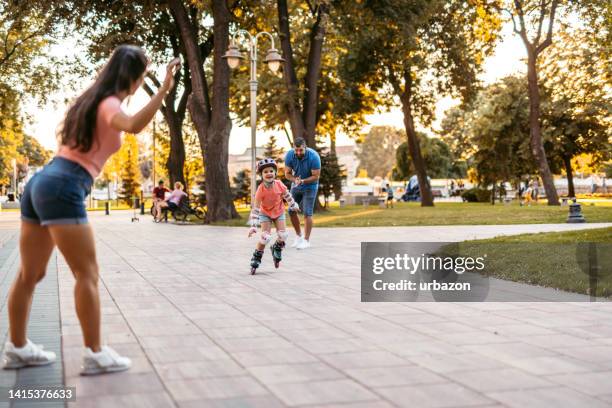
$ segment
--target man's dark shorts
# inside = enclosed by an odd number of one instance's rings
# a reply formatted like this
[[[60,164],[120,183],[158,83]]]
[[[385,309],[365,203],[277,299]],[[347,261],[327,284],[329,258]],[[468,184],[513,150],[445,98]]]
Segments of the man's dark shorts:
[[[79,164],[63,158],[56,157],[41,171],[33,176],[26,186],[21,201],[21,217],[23,221],[42,225],[73,224],[84,224],[88,223],[86,208],[84,203],[86,196],[90,193],[93,180],[90,174]]]
[[[291,194],[294,199],[299,205],[301,210],[304,215],[309,217],[313,215],[314,206],[317,195],[318,188],[316,189],[311,189],[303,190],[295,187],[291,190]]]

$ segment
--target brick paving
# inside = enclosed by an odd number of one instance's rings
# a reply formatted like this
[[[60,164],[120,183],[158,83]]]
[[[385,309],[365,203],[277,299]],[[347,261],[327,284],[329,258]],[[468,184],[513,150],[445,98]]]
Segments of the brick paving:
[[[281,268],[275,271],[268,252],[257,275],[250,277],[248,264],[255,240],[246,238],[246,228],[153,224],[147,216],[138,223],[130,223],[131,212],[116,212],[112,215],[92,214],[100,266],[104,342],[132,358],[135,367],[126,373],[95,377],[79,377],[82,340],[73,302],[73,278],[63,258],[54,253],[45,282],[37,290],[29,336],[62,354],[63,364],[55,364],[46,371],[40,368],[0,373],[0,385],[12,386],[26,378],[61,382],[77,388],[77,401],[69,407],[358,407],[525,407],[564,406],[606,407],[612,405],[612,305],[608,303],[360,303],[360,241],[452,241],[508,234],[590,228],[604,225],[534,225],[315,229],[312,248],[306,251],[287,250]],[[0,217],[0,298],[2,310],[0,336],[6,339],[6,292],[17,268],[16,233],[18,216],[5,212]]]

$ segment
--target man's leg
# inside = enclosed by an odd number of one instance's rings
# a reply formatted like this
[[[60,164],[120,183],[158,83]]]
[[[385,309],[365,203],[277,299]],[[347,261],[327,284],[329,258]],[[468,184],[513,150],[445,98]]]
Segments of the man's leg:
[[[306,216],[304,217],[305,223],[305,238],[308,242],[309,241],[313,226],[313,217],[311,216]]]
[[[301,236],[301,229],[299,217],[297,212],[289,211],[290,219],[293,227],[296,233],[296,235]]]
[[[297,212],[289,211],[289,214],[292,225],[298,237],[302,237],[302,234],[299,217]],[[303,193],[295,189],[291,189],[291,194],[293,198],[303,210]]]
[[[296,248],[301,249],[305,249],[311,246],[309,242],[313,226],[313,216],[312,218],[316,197],[317,199],[317,190],[306,190],[303,194],[302,206],[301,206],[304,216],[305,230],[304,241]]]

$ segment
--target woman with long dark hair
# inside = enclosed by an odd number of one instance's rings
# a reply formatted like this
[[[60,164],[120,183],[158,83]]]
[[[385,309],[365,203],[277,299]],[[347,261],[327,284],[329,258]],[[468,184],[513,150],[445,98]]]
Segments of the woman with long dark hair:
[[[137,113],[131,116],[122,111],[121,104],[126,97],[133,94],[142,85],[148,62],[143,50],[136,46],[122,45],[115,49],[110,59],[100,72],[93,85],[77,98],[68,110],[58,136],[60,146],[54,159],[28,182],[21,201],[20,268],[12,286],[8,302],[10,326],[10,338],[5,347],[4,368],[13,368],[48,364],[55,361],[55,354],[31,342],[26,336],[28,317],[35,285],[44,277],[48,261],[55,246],[61,251],[76,279],[74,294],[77,314],[82,330],[85,345],[82,374],[87,375],[127,370],[132,365],[129,358],[120,356],[110,347],[101,345],[100,326],[100,305],[98,289],[98,269],[93,232],[88,223],[84,200],[107,159],[121,147],[121,131],[137,133],[144,129],[161,105],[164,97],[174,85],[174,74],[180,63],[178,58],[168,64],[165,79],[157,94]]]

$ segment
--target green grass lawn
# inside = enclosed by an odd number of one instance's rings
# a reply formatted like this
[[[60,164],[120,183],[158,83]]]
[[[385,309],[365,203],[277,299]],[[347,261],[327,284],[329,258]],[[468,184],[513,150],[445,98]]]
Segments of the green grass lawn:
[[[361,206],[332,207],[327,211],[315,214],[315,225],[326,227],[349,227],[394,226],[442,225],[486,225],[556,223],[565,223],[568,215],[568,206],[556,207],[543,204],[526,207],[522,207],[514,203],[510,205],[498,204],[493,206],[487,203],[438,203],[433,207],[422,207],[417,203],[396,203],[394,209],[381,209],[376,206],[365,207]],[[588,222],[612,222],[612,206],[598,205],[583,205],[583,214]],[[248,209],[239,210],[242,220],[233,220],[219,223],[215,225],[238,226],[244,226],[248,215]]]
[[[596,288],[593,292],[598,296],[608,297],[612,295],[612,228],[604,228],[578,231],[528,234],[482,240],[467,241],[447,247],[442,251],[448,254],[459,254],[463,256],[478,256],[487,255],[486,262],[485,275],[507,280],[549,287],[577,293],[591,294],[590,286],[595,282],[590,277],[597,278]],[[589,251],[591,251],[591,265],[597,265],[598,269],[589,269]],[[598,272],[589,274],[589,270]]]

